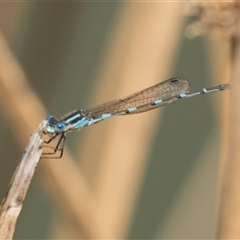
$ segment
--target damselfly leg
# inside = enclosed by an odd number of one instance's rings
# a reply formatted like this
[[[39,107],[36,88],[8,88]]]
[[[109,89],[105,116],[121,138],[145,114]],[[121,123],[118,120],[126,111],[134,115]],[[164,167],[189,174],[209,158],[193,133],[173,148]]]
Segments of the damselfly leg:
[[[57,134],[52,138],[50,138],[44,134],[42,134],[42,137],[44,141],[43,149],[42,158],[61,158],[63,154],[64,147],[64,143],[66,138],[66,133],[60,133],[62,134]]]

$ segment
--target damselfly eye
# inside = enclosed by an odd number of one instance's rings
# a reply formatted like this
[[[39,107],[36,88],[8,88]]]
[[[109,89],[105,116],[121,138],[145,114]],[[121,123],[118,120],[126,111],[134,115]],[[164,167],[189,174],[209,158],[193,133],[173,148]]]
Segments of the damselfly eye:
[[[56,132],[63,132],[65,130],[66,126],[63,122],[59,122],[55,124],[55,128]]]

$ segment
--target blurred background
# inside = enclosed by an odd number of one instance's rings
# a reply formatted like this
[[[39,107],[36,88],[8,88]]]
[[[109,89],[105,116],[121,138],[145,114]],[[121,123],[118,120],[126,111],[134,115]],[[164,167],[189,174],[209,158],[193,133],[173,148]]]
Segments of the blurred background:
[[[218,182],[226,111],[227,91],[183,100],[153,111],[130,116],[117,117],[67,135],[66,149],[61,159],[42,159],[30,188],[16,227],[15,239],[57,239],[64,238],[89,239],[93,238],[132,239],[210,239],[216,236],[219,198]],[[148,87],[174,76],[187,78],[195,90],[227,82],[226,72],[228,57],[228,41],[226,37],[211,33],[201,35],[201,31],[197,29],[198,16],[190,16],[196,9],[193,4],[165,2],[152,3],[136,2],[29,2],[0,2],[0,99],[1,103],[0,122],[0,199],[4,198],[9,182],[20,159],[30,136],[42,119],[51,114],[58,118],[76,109],[86,109],[108,101],[117,99]]]

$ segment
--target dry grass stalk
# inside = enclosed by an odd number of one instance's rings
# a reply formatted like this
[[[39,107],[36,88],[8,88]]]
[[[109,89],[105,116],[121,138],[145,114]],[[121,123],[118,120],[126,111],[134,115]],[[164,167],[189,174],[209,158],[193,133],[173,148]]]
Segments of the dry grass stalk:
[[[222,144],[222,156],[223,162],[221,172],[221,194],[219,214],[218,239],[240,239],[240,230],[239,226],[240,218],[240,164],[239,160],[240,158],[240,130],[239,126],[240,118],[240,110],[239,106],[240,102],[240,80],[239,82],[240,69],[240,5],[239,1],[217,1],[209,3],[210,2],[195,3],[196,13],[201,20],[194,26],[198,26],[198,32],[196,35],[207,30],[217,30],[222,35],[218,35],[218,39],[228,39],[230,47],[227,57],[228,61],[225,75],[228,76],[227,82],[230,81],[234,84],[231,91],[231,100],[225,108],[228,112],[228,118],[225,122],[224,128],[225,132]]]
[[[40,134],[44,125],[44,120],[38,127],[31,137],[20,162],[13,176],[6,196],[0,208],[0,239],[12,239],[14,234],[17,220],[21,210],[23,206],[24,201],[33,176],[41,155],[42,151],[42,144],[43,142],[40,136]]]

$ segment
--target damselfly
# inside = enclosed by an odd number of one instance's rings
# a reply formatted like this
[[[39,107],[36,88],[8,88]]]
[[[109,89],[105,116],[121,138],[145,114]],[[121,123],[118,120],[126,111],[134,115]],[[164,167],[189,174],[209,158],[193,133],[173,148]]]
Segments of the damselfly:
[[[84,127],[92,125],[111,117],[116,116],[134,114],[151,110],[162,106],[183,98],[188,98],[203,94],[220,91],[230,88],[231,84],[229,83],[203,89],[189,93],[190,89],[190,85],[189,81],[183,78],[175,78],[171,78],[146,89],[133,94],[127,97],[114,101],[108,102],[88,110],[77,110],[67,115],[59,120],[52,116],[48,116],[46,119],[46,125],[43,131],[44,146],[42,158],[60,158],[63,153],[65,139],[67,133],[75,130],[79,130]]]

